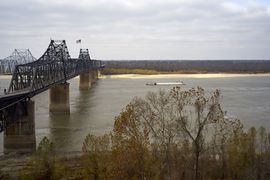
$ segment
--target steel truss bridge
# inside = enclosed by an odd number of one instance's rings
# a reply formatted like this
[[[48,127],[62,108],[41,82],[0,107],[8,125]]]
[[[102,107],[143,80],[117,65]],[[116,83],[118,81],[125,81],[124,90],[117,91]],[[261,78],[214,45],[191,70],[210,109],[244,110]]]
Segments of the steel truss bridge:
[[[72,78],[81,74],[91,72],[91,71],[100,69],[103,67],[101,61],[95,60],[91,60],[88,49],[80,49],[80,53],[78,58],[71,58],[69,54],[67,46],[65,40],[51,40],[50,44],[45,52],[40,58],[35,61],[29,62],[24,64],[16,65],[13,72],[12,77],[8,91],[5,92],[6,95],[0,96],[0,132],[4,131],[8,127],[18,119],[23,114],[27,113],[26,107],[25,105],[27,100],[36,95],[47,90],[53,86],[59,84],[63,83]]]
[[[11,55],[5,58],[0,60],[0,74],[12,74],[16,66],[16,65],[29,63],[30,62],[36,61],[36,58],[32,56],[31,51],[30,53],[29,49],[15,49]]]

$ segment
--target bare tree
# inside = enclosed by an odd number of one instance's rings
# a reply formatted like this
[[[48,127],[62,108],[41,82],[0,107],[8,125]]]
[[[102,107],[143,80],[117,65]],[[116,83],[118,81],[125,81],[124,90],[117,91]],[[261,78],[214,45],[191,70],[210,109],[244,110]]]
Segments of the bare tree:
[[[218,120],[225,117],[219,103],[220,93],[217,89],[209,98],[205,97],[205,92],[203,88],[199,87],[188,90],[183,90],[179,87],[175,87],[168,94],[164,91],[159,91],[159,93],[148,93],[146,99],[141,99],[137,98],[134,102],[135,112],[138,112],[137,116],[141,118],[149,127],[152,133],[152,140],[154,144],[159,144],[155,147],[159,147],[158,151],[162,152],[165,156],[163,162],[163,166],[161,168],[161,172],[163,172],[165,167],[168,174],[168,178],[171,179],[172,172],[171,169],[171,153],[173,145],[178,144],[177,142],[186,140],[190,141],[193,146],[194,154],[194,162],[195,178],[199,179],[199,164],[200,156],[204,148],[205,139],[205,135],[207,131],[207,128],[220,121]]]
[[[191,89],[187,91],[182,91],[180,87],[176,87],[172,89],[171,94],[173,101],[176,116],[176,120],[178,124],[178,128],[180,133],[182,133],[189,138],[193,145],[194,149],[194,155],[195,161],[194,165],[195,173],[195,179],[199,179],[200,167],[199,168],[200,163],[199,162],[201,153],[204,149],[204,145],[206,137],[207,128],[213,124],[219,121],[219,119],[223,117],[223,113],[219,102],[220,94],[219,90],[214,91],[214,92],[208,99],[205,95],[205,92],[203,88],[199,87]]]
[[[172,147],[176,142],[177,135],[176,126],[176,122],[173,115],[173,111],[170,94],[164,91],[160,90],[157,94],[152,92],[148,93],[145,99],[136,98],[133,102],[135,108],[135,112],[137,112],[137,116],[147,125],[152,135],[151,140],[153,151],[158,158],[162,157],[162,160],[160,168],[160,176],[164,178],[167,175],[166,179],[172,179],[172,166],[171,168],[172,160],[172,154],[171,156]]]

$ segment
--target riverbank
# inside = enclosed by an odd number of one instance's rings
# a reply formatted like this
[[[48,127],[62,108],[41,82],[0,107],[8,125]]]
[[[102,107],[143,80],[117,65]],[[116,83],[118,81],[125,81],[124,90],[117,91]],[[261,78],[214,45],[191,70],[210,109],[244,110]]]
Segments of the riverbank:
[[[270,76],[270,73],[251,74],[239,74],[221,73],[207,73],[203,74],[154,74],[150,75],[136,74],[127,74],[109,75],[101,75],[100,78],[103,79],[111,79],[109,78],[115,79],[119,78],[136,79],[149,79],[168,78],[223,78],[242,77],[266,77]]]
[[[111,75],[130,74],[149,75],[171,74],[265,74],[270,73],[269,71],[259,71],[255,70],[237,71],[233,70],[229,71],[223,71],[213,70],[209,71],[199,70],[185,70],[167,71],[161,71],[153,69],[149,69],[125,68],[106,68],[101,71],[101,74],[106,75]]]
[[[1,156],[0,161],[0,179],[19,179],[25,177],[27,178],[32,177],[27,175],[34,175],[34,173],[42,173],[40,175],[41,177],[43,172],[46,168],[41,166],[44,160],[45,159],[40,159],[43,157],[36,156],[33,154],[11,154],[9,155]],[[76,179],[77,178],[82,178],[80,174],[81,170],[82,172],[83,164],[81,152],[80,154],[76,154],[70,153],[72,154],[65,154],[53,156],[49,157],[54,159],[48,160],[47,164],[48,163],[53,163],[54,168],[57,168],[57,173],[63,177]],[[42,167],[33,166],[34,162],[35,163],[39,163],[37,165]],[[40,172],[35,172],[36,170],[40,170]]]

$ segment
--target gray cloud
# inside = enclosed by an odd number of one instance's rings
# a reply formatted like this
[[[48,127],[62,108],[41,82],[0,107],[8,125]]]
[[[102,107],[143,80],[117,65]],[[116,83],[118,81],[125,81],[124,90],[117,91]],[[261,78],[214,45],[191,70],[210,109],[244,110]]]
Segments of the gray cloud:
[[[97,1],[89,0],[8,0],[0,3],[0,57],[5,57],[15,48],[29,48],[37,58],[45,51],[50,39],[66,39],[72,56],[77,56],[79,45],[75,44],[75,40],[81,38],[83,47],[89,48],[93,57],[99,59],[236,59],[246,58],[251,59],[270,59],[269,47],[270,43],[270,4],[262,0],[148,0],[101,0]]]

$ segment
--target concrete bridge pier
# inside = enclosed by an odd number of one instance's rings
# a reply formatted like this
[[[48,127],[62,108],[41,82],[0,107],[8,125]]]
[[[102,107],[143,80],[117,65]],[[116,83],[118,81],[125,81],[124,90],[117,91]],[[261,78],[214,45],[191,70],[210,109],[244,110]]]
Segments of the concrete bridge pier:
[[[98,78],[102,75],[101,74],[100,70],[97,70],[97,76]]]
[[[97,69],[95,72],[96,80],[98,80],[99,79],[100,71]]]
[[[95,83],[98,79],[98,70],[93,70],[93,76]]]
[[[25,153],[34,152],[36,149],[35,125],[35,105],[34,101],[31,100],[23,102],[16,107],[15,112],[11,112],[19,116],[19,119],[5,130],[4,135],[4,153],[12,153],[10,152]]]
[[[70,113],[69,95],[69,83],[65,82],[66,83],[59,84],[52,87],[49,91],[49,109],[51,113]]]
[[[85,73],[80,75],[80,80],[79,89],[82,90],[86,90],[90,89],[91,85],[91,73]]]
[[[90,72],[90,76],[91,82],[93,85],[96,81],[95,70],[93,70]]]

